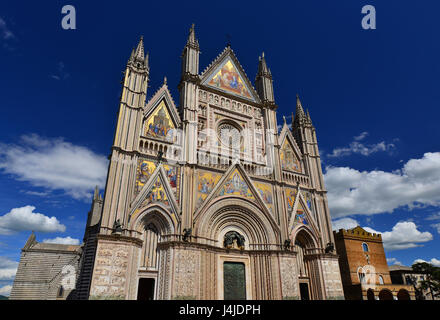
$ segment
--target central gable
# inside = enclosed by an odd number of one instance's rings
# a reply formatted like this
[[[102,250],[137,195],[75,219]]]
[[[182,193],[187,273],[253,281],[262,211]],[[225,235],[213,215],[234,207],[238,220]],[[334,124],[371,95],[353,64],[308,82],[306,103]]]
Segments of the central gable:
[[[228,46],[223,53],[212,63],[202,75],[202,79],[201,84],[205,86],[213,88],[254,102],[258,102],[259,98],[238,61],[230,48]]]

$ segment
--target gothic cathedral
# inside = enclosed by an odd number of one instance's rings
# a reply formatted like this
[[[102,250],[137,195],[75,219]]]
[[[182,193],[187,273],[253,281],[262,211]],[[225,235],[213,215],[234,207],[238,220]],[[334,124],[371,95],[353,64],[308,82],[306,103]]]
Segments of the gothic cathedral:
[[[181,80],[179,85],[180,99],[177,106],[170,93],[165,78],[163,85],[147,99],[150,68],[142,39],[132,52],[125,69],[116,129],[112,148],[104,197],[96,191],[86,226],[77,290],[80,299],[304,299],[344,299],[337,256],[334,250],[334,242],[316,135],[309,113],[305,113],[297,95],[296,112],[291,129],[284,118],[283,126],[278,127],[271,72],[263,54],[260,58],[254,87],[244,71],[231,47],[227,46],[203,72],[199,72],[199,45],[193,25],[182,54]]]

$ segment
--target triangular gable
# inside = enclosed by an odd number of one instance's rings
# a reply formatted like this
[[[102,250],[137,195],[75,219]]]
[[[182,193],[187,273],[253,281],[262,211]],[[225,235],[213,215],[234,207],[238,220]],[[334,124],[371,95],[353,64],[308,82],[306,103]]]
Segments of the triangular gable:
[[[230,94],[255,102],[260,103],[259,97],[245,73],[232,50],[228,46],[201,75],[201,84],[218,90]]]
[[[179,127],[181,123],[181,120],[173,100],[166,84],[164,84],[154,95],[150,100],[145,107],[144,118],[144,128],[143,135],[157,137],[165,137],[169,131]]]
[[[306,202],[302,194],[301,190],[299,190],[290,216],[289,223],[289,233],[296,225],[301,224],[307,225],[310,227],[318,234],[318,229],[315,221],[309,208],[308,207]]]
[[[171,213],[173,214],[176,221],[180,219],[179,216],[180,210],[167,177],[166,173],[162,164],[160,164],[154,171],[139,193],[131,204],[130,217],[136,212],[140,209],[151,204],[158,204],[166,208],[171,209]]]
[[[269,219],[273,220],[271,213],[261,197],[258,190],[254,186],[252,182],[239,162],[232,165],[218,182],[210,194],[203,203],[203,205],[199,207],[194,216],[197,217],[199,213],[203,211],[206,206],[208,206],[211,201],[217,198],[227,196],[233,196],[246,199],[254,203],[263,210]]]
[[[291,171],[301,173],[303,172],[302,164],[299,150],[295,142],[289,131],[285,136],[284,140],[281,145],[280,152],[280,161],[282,169],[283,170]]]
[[[143,187],[148,181],[151,176],[155,170],[157,166],[156,162],[146,159],[139,159],[137,168],[136,177],[136,194],[141,191]],[[177,189],[179,182],[178,183],[179,175],[179,167],[171,165],[164,163],[163,165],[168,181],[173,192],[177,200],[178,198]]]

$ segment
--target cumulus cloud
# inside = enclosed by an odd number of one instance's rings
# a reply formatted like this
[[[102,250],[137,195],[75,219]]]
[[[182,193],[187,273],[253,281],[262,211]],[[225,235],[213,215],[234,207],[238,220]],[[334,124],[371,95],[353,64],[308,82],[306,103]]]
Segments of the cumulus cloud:
[[[66,227],[59,222],[56,217],[48,217],[43,214],[34,212],[35,208],[36,207],[28,205],[23,207],[17,208],[12,209],[11,211],[0,217],[0,235],[8,235],[12,234],[16,232],[23,231],[54,232],[65,232]]]
[[[7,296],[9,296],[11,292],[12,288],[12,286],[10,285],[5,285],[7,286],[0,287],[0,295]]]
[[[395,145],[391,143],[385,143],[385,140],[375,144],[365,144],[359,141],[364,139],[368,134],[368,132],[363,132],[358,136],[356,136],[352,139],[355,140],[351,142],[348,147],[335,148],[331,153],[327,154],[327,157],[331,158],[335,158],[339,157],[348,156],[352,154],[359,154],[364,156],[368,156],[374,153],[382,151],[387,151],[389,152],[395,149]]]
[[[93,190],[96,185],[104,187],[108,161],[105,156],[99,155],[85,147],[75,145],[66,141],[62,138],[48,139],[35,134],[22,136],[19,144],[10,144],[8,145],[0,143],[0,168],[4,173],[13,175],[17,180],[29,182],[32,186],[41,187],[51,191],[56,190],[62,190],[68,195],[76,199],[90,199]]]
[[[74,239],[69,236],[67,237],[57,237],[53,239],[44,239],[43,242],[44,243],[60,244],[73,245],[79,245],[80,242],[79,239]]]
[[[397,208],[407,205],[410,209],[418,205],[425,205],[440,206],[440,152],[435,153],[425,153],[422,159],[412,159],[405,163],[402,169],[391,172],[387,172],[379,170],[367,171],[360,171],[347,167],[326,167],[326,172],[324,176],[328,192],[328,199],[331,215],[335,218],[358,214],[374,214],[388,212],[392,212]]]
[[[368,227],[364,227],[365,230],[372,233],[381,233],[384,246],[384,249],[389,251],[406,249],[411,248],[419,247],[424,245],[421,243],[427,242],[433,240],[433,235],[429,232],[422,232],[418,230],[416,224],[410,221],[402,221],[404,222],[399,222],[393,227],[391,231],[381,232],[372,229]]]
[[[402,265],[402,263],[395,258],[387,258],[386,260],[389,265]]]
[[[354,219],[350,218],[346,217],[348,218],[343,218],[335,220],[332,221],[332,224],[333,230],[345,229],[347,229],[345,230],[354,228],[359,225],[358,221],[357,221]]]
[[[429,263],[437,267],[440,267],[440,260],[436,259],[437,258],[432,258],[432,259],[428,261],[421,259],[416,259],[413,263],[413,264],[425,262]]]
[[[0,257],[0,280],[13,280],[17,271],[18,265],[19,263],[15,261],[9,259],[5,257]]]

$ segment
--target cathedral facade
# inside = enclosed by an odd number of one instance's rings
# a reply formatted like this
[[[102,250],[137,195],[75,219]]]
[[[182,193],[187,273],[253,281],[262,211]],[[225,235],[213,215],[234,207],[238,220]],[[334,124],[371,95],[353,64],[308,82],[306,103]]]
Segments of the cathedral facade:
[[[304,112],[300,99],[296,97],[296,112],[291,129],[285,119],[280,131],[277,122],[272,76],[263,53],[260,58],[254,88],[229,44],[201,73],[199,69],[199,46],[193,25],[183,51],[178,106],[172,97],[165,79],[163,85],[147,99],[150,68],[142,37],[129,59],[124,74],[117,122],[103,199],[96,191],[87,223],[76,291],[80,299],[344,299],[337,256],[334,250],[334,242],[315,129],[308,112]]]

